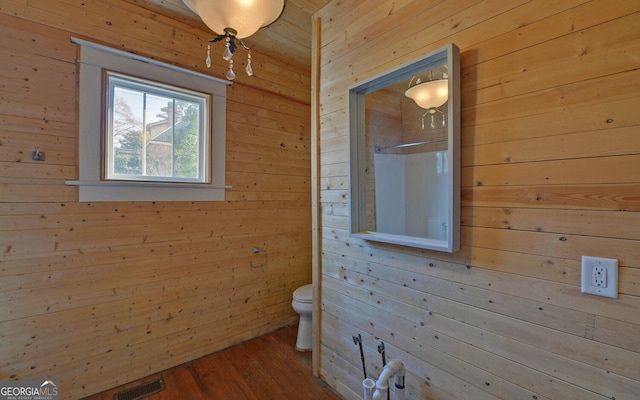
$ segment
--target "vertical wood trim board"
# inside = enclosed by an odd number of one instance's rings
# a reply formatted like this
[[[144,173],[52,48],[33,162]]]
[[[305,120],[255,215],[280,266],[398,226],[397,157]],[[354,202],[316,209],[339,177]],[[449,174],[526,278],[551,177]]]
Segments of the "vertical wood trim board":
[[[320,211],[320,147],[319,143],[320,131],[319,89],[320,85],[320,48],[321,18],[313,18],[312,23],[312,67],[311,128],[311,168],[312,236],[312,265],[313,297],[317,300],[313,303],[312,326],[313,337],[312,358],[312,370],[315,377],[320,375],[319,369],[321,362],[320,346],[322,341],[321,320],[322,315],[320,303],[321,293],[321,238]]]

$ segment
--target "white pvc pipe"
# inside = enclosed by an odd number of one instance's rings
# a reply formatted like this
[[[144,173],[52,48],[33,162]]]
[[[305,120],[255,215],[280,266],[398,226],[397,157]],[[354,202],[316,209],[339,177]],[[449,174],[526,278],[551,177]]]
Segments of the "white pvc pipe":
[[[376,382],[376,389],[371,400],[382,400],[389,388],[388,385],[388,380],[395,375],[394,389],[393,393],[394,395],[393,400],[404,400],[404,382],[405,368],[402,362],[398,360],[391,360],[385,365],[381,374]]]
[[[375,382],[373,379],[367,378],[368,379],[364,379],[362,385],[363,385],[364,395],[364,400],[371,400],[373,399],[373,395],[375,388]]]

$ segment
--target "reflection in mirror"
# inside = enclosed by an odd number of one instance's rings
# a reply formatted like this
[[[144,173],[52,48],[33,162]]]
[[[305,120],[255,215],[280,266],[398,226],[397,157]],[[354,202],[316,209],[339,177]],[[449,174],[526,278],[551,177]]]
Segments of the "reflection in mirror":
[[[459,65],[459,53],[457,47],[450,45],[444,48],[381,76],[372,79],[349,89],[349,108],[351,151],[351,234],[367,239],[451,252],[459,248]]]

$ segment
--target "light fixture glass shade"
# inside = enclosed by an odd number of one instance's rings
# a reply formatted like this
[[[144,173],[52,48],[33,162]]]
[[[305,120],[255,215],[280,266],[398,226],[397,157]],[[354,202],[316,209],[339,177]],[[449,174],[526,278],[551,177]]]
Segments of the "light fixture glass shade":
[[[404,95],[415,101],[416,104],[420,107],[426,109],[436,108],[442,106],[448,99],[448,79],[439,79],[418,84],[406,90]]]
[[[241,39],[249,36],[253,34],[259,29],[274,22],[282,13],[284,6],[284,0],[182,0],[182,2],[200,17],[204,23],[218,35],[224,34],[226,28],[231,28],[237,32],[236,37]]]

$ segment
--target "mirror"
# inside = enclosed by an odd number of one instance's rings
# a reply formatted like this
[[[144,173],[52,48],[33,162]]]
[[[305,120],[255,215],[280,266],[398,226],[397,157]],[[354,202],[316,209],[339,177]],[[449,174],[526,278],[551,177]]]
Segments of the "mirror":
[[[460,133],[460,111],[459,50],[453,43],[445,47],[354,86],[348,88],[350,144],[350,235],[364,239],[448,252],[459,251],[460,203],[459,163]]]

